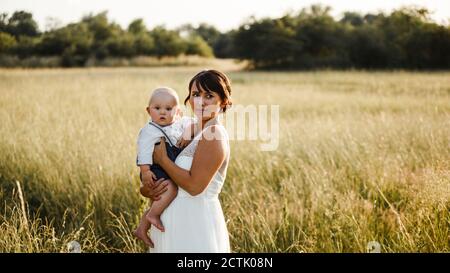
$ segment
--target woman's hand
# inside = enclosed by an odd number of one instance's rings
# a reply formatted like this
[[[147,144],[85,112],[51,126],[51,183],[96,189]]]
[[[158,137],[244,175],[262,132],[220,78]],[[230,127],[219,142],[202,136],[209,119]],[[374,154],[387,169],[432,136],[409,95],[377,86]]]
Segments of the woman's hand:
[[[153,163],[161,165],[162,160],[166,157],[167,157],[167,153],[166,149],[165,138],[163,137],[160,138],[160,143],[155,145],[153,153]]]
[[[156,180],[153,184],[147,183],[142,183],[140,189],[140,193],[145,197],[149,198],[154,201],[156,201],[160,199],[161,198],[161,194],[167,191],[168,181],[161,183],[166,179],[162,178],[157,181]]]

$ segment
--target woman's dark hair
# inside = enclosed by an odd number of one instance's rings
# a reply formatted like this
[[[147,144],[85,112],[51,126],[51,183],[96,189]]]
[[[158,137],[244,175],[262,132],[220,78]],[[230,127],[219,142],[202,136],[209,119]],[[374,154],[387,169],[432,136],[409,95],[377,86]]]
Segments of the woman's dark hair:
[[[216,93],[220,96],[222,102],[225,106],[222,107],[223,112],[232,105],[231,98],[231,92],[230,81],[226,75],[219,71],[215,70],[203,70],[194,76],[189,83],[189,93],[184,102],[185,106],[188,101],[189,101],[191,93],[192,86],[194,82],[198,90],[202,89],[203,90]]]

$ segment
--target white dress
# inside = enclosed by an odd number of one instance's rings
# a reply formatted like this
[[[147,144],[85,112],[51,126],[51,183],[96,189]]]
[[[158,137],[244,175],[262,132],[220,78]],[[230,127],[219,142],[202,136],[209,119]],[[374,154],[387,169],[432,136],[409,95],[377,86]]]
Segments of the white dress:
[[[227,144],[227,154],[226,159],[204,191],[196,196],[192,196],[180,187],[178,189],[178,193],[176,197],[161,215],[161,219],[165,228],[165,232],[162,232],[152,226],[150,230],[150,237],[154,243],[154,248],[150,248],[148,252],[155,253],[191,253],[195,252],[210,253],[221,253],[230,252],[229,237],[227,228],[220,202],[218,198],[225,180],[230,153],[228,136],[225,140]],[[192,141],[180,154],[176,159],[175,164],[180,167],[186,170],[190,170],[193,158],[199,139],[202,134],[200,132]],[[215,125],[224,132],[223,135],[227,136],[225,128],[220,125]]]

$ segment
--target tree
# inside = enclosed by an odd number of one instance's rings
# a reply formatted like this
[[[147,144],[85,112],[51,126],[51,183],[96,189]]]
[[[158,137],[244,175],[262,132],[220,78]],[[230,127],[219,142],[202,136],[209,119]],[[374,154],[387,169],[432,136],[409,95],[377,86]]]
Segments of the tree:
[[[112,35],[113,29],[111,28],[107,18],[107,11],[104,11],[96,15],[91,14],[84,17],[83,16],[82,22],[86,23],[90,31],[94,34],[94,38],[96,42],[98,42],[103,41],[107,39]]]
[[[387,58],[388,62],[387,66],[391,68],[397,68],[408,67],[408,54],[405,49],[407,48],[408,40],[415,35],[416,30],[422,27],[425,22],[423,20],[423,10],[419,13],[412,9],[403,8],[392,12],[389,16],[381,17],[375,22],[376,27],[383,32],[386,49]]]
[[[195,29],[195,33],[200,36],[203,40],[207,42],[210,47],[213,47],[214,45],[217,41],[221,34],[214,26],[206,24],[207,23],[202,23]]]
[[[221,43],[224,41],[221,32],[217,30],[214,26],[205,23],[201,23],[198,27],[194,27],[190,24],[185,24],[178,28],[178,30],[182,36],[189,40],[190,45],[187,46],[191,48],[187,48],[188,54],[192,54],[188,52],[192,49],[192,42],[197,43],[197,47],[200,46],[200,43],[206,42],[208,46],[212,51],[211,54],[206,52],[210,50],[203,46],[205,50],[199,55],[206,56],[217,56],[217,52],[213,49],[217,47],[216,45],[220,38],[222,38]],[[200,37],[202,41],[199,40],[195,37]],[[196,42],[192,40],[197,40]]]
[[[379,69],[387,66],[389,62],[387,49],[385,45],[385,38],[383,32],[379,29],[372,25],[368,25],[353,29],[347,41],[347,50],[351,64],[351,66],[358,68],[375,68]]]
[[[4,33],[8,32],[8,14],[6,13],[0,13],[0,32],[4,32]]]
[[[138,19],[134,20],[129,24],[128,28],[128,32],[133,35],[133,50],[136,55],[150,55],[154,53],[155,49],[155,44],[154,40],[149,33],[143,19]]]
[[[425,23],[419,27],[415,28],[406,39],[404,47],[406,61],[405,61],[407,66],[415,69],[425,69],[427,68],[444,69],[448,68],[450,63],[450,53],[448,49],[450,46],[450,32],[444,27],[429,23]]]
[[[6,13],[0,13],[0,53],[16,55],[21,58],[35,55],[60,56],[64,66],[77,66],[84,65],[87,59],[94,56],[99,60],[110,56],[131,57],[138,55],[175,56],[182,54],[193,54],[210,57],[214,55],[220,58],[237,58],[250,60],[256,68],[298,68],[303,69],[323,67],[342,68],[350,67],[383,69],[388,68],[433,69],[450,69],[450,27],[437,24],[429,19],[429,10],[422,8],[404,8],[395,10],[389,14],[380,13],[363,15],[355,12],[345,12],[340,20],[336,21],[330,14],[330,7],[314,5],[295,13],[291,12],[281,17],[257,19],[251,17],[237,29],[222,33],[213,26],[203,23],[195,27],[189,24],[183,26],[176,30],[170,30],[160,25],[149,32],[142,19],[133,20],[126,29],[113,22],[109,22],[106,11],[85,16],[79,22],[61,27],[52,20],[44,33],[40,33],[31,13],[20,11],[14,12],[11,17]]]
[[[343,17],[340,21],[340,23],[347,24],[349,24],[355,27],[356,27],[360,26],[364,24],[364,19],[359,13],[353,12],[345,12]]]
[[[110,55],[107,43],[111,43],[111,39],[114,34],[114,25],[109,23],[107,16],[107,10],[102,12],[95,15],[91,14],[86,16],[82,18],[82,22],[87,24],[89,31],[93,34],[94,40],[92,47],[92,50],[95,56],[99,59],[103,59]]]
[[[155,55],[159,57],[168,56],[177,56],[185,52],[187,48],[187,45],[180,37],[178,32],[174,31],[167,30],[162,26],[158,26],[153,29],[150,33],[151,37],[155,40]]]
[[[137,55],[150,55],[154,54],[155,50],[155,43],[153,38],[147,33],[143,33],[136,36],[135,35],[134,42],[134,50]]]
[[[147,32],[147,29],[144,22],[143,23],[143,19],[139,18],[139,19],[134,20],[129,24],[128,28],[128,32],[133,33],[131,34],[138,35],[143,34]]]
[[[87,24],[83,22],[79,23],[70,24],[62,28],[47,32],[43,35],[41,43],[38,46],[40,55],[44,55],[55,56],[55,55],[62,56],[62,62],[63,66],[81,66],[85,64],[91,53],[92,46],[94,42],[94,35],[90,32]]]
[[[308,9],[303,9],[296,19],[297,23],[295,31],[295,40],[302,46],[301,50],[296,51],[295,62],[297,67],[305,68],[318,67],[340,67],[344,66],[348,63],[348,59],[345,48],[345,41],[347,38],[347,33],[345,28],[342,24],[338,24],[329,13],[330,8],[317,5],[313,5]]]
[[[237,52],[239,57],[248,56],[253,61],[256,66],[265,67],[275,67],[290,66],[293,60],[292,58],[299,47],[295,39],[295,32],[291,27],[287,26],[283,20],[278,19],[274,20],[266,18],[241,27],[236,34],[234,42],[234,46]]]
[[[117,25],[115,25],[112,32],[111,36],[105,41],[106,47],[108,50],[109,54],[113,56],[130,57],[134,56],[136,54],[134,45],[135,41],[133,34],[124,31]]]
[[[11,48],[12,53],[13,53],[22,58],[28,57],[34,55],[38,55],[38,50],[37,50],[40,39],[39,37],[22,36],[18,36],[17,43],[15,47]]]
[[[87,57],[90,53],[94,40],[94,35],[89,30],[89,26],[85,23],[77,23],[73,24],[70,24],[65,27],[48,32],[43,35],[42,40],[39,46],[40,50],[38,51],[43,55],[60,55],[67,51],[68,47],[70,49],[70,53],[78,55],[82,55]]]
[[[0,53],[9,53],[10,51],[16,44],[17,43],[14,37],[15,36],[13,36],[9,34],[8,33],[0,32]]]
[[[237,55],[234,43],[235,38],[237,30],[232,30],[228,32],[220,35],[216,41],[213,48],[214,55],[218,58],[237,58],[238,55]]]
[[[32,14],[24,11],[17,11],[9,18],[7,26],[7,32],[16,37],[23,36],[29,36],[33,37],[38,35],[39,33],[38,29],[37,24],[32,18]]]
[[[197,35],[192,35],[188,38],[187,43],[187,45],[186,54],[191,55],[197,55],[205,57],[214,57],[212,49],[205,40],[201,37]]]

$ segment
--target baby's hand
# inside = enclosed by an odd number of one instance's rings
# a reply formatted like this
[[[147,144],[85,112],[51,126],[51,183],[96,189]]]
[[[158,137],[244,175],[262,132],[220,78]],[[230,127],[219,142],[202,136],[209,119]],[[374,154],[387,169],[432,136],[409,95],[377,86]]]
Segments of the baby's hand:
[[[182,138],[180,138],[180,141],[179,139],[176,145],[177,146],[180,148],[184,148],[185,147],[189,144],[191,140],[186,140]]]
[[[152,171],[148,170],[142,173],[142,182],[143,184],[148,186],[152,186],[154,185],[154,181],[156,181],[156,176]]]
[[[181,138],[178,140],[177,145],[178,147],[183,148],[188,145],[191,141],[195,134],[195,123],[191,123],[190,126],[187,126],[184,131]]]

